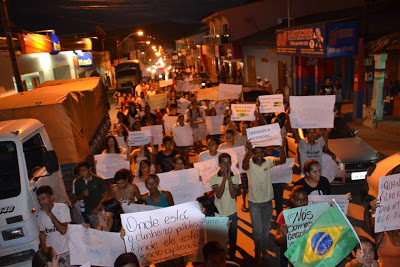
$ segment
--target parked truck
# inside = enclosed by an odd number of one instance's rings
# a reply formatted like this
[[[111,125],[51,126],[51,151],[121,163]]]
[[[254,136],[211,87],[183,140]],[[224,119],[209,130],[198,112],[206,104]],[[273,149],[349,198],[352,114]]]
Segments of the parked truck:
[[[37,202],[35,191],[42,185],[49,185],[55,190],[56,202],[70,204],[65,185],[69,188],[73,178],[70,171],[76,163],[86,159],[99,152],[105,136],[110,126],[108,114],[108,103],[102,83],[99,78],[82,79],[47,82],[39,88],[0,99],[0,232],[0,266],[7,266],[29,266],[33,255],[39,246],[39,232],[37,224],[37,212],[40,208]]]

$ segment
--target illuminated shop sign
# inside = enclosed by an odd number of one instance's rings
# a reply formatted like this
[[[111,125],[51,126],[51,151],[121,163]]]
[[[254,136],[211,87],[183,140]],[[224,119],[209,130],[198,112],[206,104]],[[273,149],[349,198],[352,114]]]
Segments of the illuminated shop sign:
[[[93,60],[92,53],[90,52],[79,52],[77,55],[77,62],[79,67],[92,67],[93,65]]]

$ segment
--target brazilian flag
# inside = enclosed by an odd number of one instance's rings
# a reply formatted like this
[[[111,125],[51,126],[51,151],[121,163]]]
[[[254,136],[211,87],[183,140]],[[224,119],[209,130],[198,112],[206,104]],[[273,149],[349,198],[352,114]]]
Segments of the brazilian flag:
[[[358,238],[353,228],[337,205],[330,208],[319,217],[308,231],[299,238],[284,254],[295,267],[311,266],[315,267],[324,266],[336,266],[347,256],[358,243]]]

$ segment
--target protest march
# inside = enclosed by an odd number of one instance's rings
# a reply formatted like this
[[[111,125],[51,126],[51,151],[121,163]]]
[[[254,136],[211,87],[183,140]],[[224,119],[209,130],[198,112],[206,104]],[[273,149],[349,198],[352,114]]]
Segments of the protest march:
[[[369,232],[356,230],[350,209],[353,204],[351,193],[333,193],[332,184],[340,168],[336,156],[329,148],[329,135],[333,130],[337,114],[334,95],[304,96],[290,96],[280,93],[259,96],[256,103],[246,103],[241,100],[242,85],[223,83],[205,88],[198,84],[177,76],[168,81],[141,83],[130,96],[116,92],[114,99],[118,117],[113,118],[112,128],[104,141],[104,150],[92,160],[82,161],[75,166],[72,193],[74,200],[72,207],[54,201],[54,192],[50,186],[40,186],[35,193],[41,207],[38,217],[41,248],[33,258],[56,254],[61,266],[267,266],[272,253],[280,262],[280,266],[390,266],[400,258],[400,173],[381,177],[366,199],[362,214],[356,217],[361,221],[369,221]],[[238,243],[249,243],[254,254],[245,256]],[[211,257],[222,257],[221,265],[210,265]],[[239,241],[238,231],[247,233],[246,241]],[[298,154],[294,157],[288,155],[293,145]],[[251,223],[244,223],[243,214],[249,218]]]

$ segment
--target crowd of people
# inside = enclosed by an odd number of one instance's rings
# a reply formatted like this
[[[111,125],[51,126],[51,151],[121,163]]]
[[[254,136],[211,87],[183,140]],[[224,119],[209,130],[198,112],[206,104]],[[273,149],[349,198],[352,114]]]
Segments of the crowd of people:
[[[94,173],[92,164],[86,161],[77,164],[74,170],[73,192],[78,210],[72,221],[67,205],[55,203],[53,190],[48,186],[41,187],[36,192],[41,208],[39,215],[40,239],[42,249],[37,252],[33,260],[33,266],[69,266],[69,259],[67,229],[69,223],[81,222],[87,227],[104,231],[124,233],[120,216],[124,212],[120,203],[132,203],[163,207],[174,206],[174,197],[171,193],[159,187],[160,179],[157,173],[173,172],[193,167],[193,163],[214,159],[218,159],[219,170],[210,176],[211,186],[204,195],[197,199],[205,216],[220,216],[229,218],[228,252],[225,256],[225,248],[214,242],[206,244],[203,249],[205,266],[225,266],[227,257],[231,262],[229,266],[235,266],[237,247],[238,215],[236,199],[241,196],[243,201],[241,211],[250,213],[256,263],[262,265],[268,258],[267,247],[270,237],[270,227],[276,225],[275,243],[281,247],[281,267],[290,264],[284,255],[288,228],[283,217],[283,209],[299,207],[308,205],[308,195],[329,195],[331,192],[329,180],[321,175],[323,152],[335,159],[335,155],[329,150],[328,139],[331,129],[312,129],[304,130],[304,139],[300,137],[298,129],[293,129],[287,112],[289,108],[286,100],[285,112],[278,114],[263,114],[256,108],[254,121],[244,121],[236,122],[231,120],[231,104],[238,103],[238,100],[222,101],[198,101],[195,92],[177,92],[175,83],[164,88],[153,82],[148,83],[142,82],[130,94],[115,93],[115,105],[118,110],[116,121],[110,134],[106,139],[103,154],[112,153],[123,154],[130,163],[130,169],[122,169],[117,171],[112,179],[105,180]],[[399,231],[395,230],[379,236],[382,241],[375,243],[361,236],[362,247],[356,247],[343,263],[347,266],[392,266],[393,259],[399,259],[399,254],[400,238]],[[299,150],[302,178],[294,184],[288,204],[284,205],[283,193],[288,184],[271,182],[271,167],[286,163],[286,137],[287,133],[292,133]],[[176,122],[170,131],[163,131],[162,145],[151,144],[134,147],[128,145],[128,136],[130,131],[141,131],[142,126],[163,125],[164,116],[175,116]],[[246,129],[272,123],[279,123],[282,136],[282,146],[254,147],[247,138]],[[244,173],[232,172],[232,156],[219,150],[243,146],[246,150],[242,164]],[[209,135],[205,126],[207,116],[223,115],[224,119],[220,135]],[[152,110],[148,104],[148,96],[160,93],[167,93],[168,101],[166,109]],[[139,266],[135,254],[127,253],[120,256],[115,262],[115,266]],[[193,145],[183,145],[179,137],[182,132],[189,133],[193,138]],[[376,201],[371,201],[370,214],[373,215],[377,205]],[[183,100],[189,104],[184,108],[180,105]],[[376,261],[379,254],[381,265]],[[274,208],[277,216],[273,216]],[[388,249],[392,252],[382,252]]]

